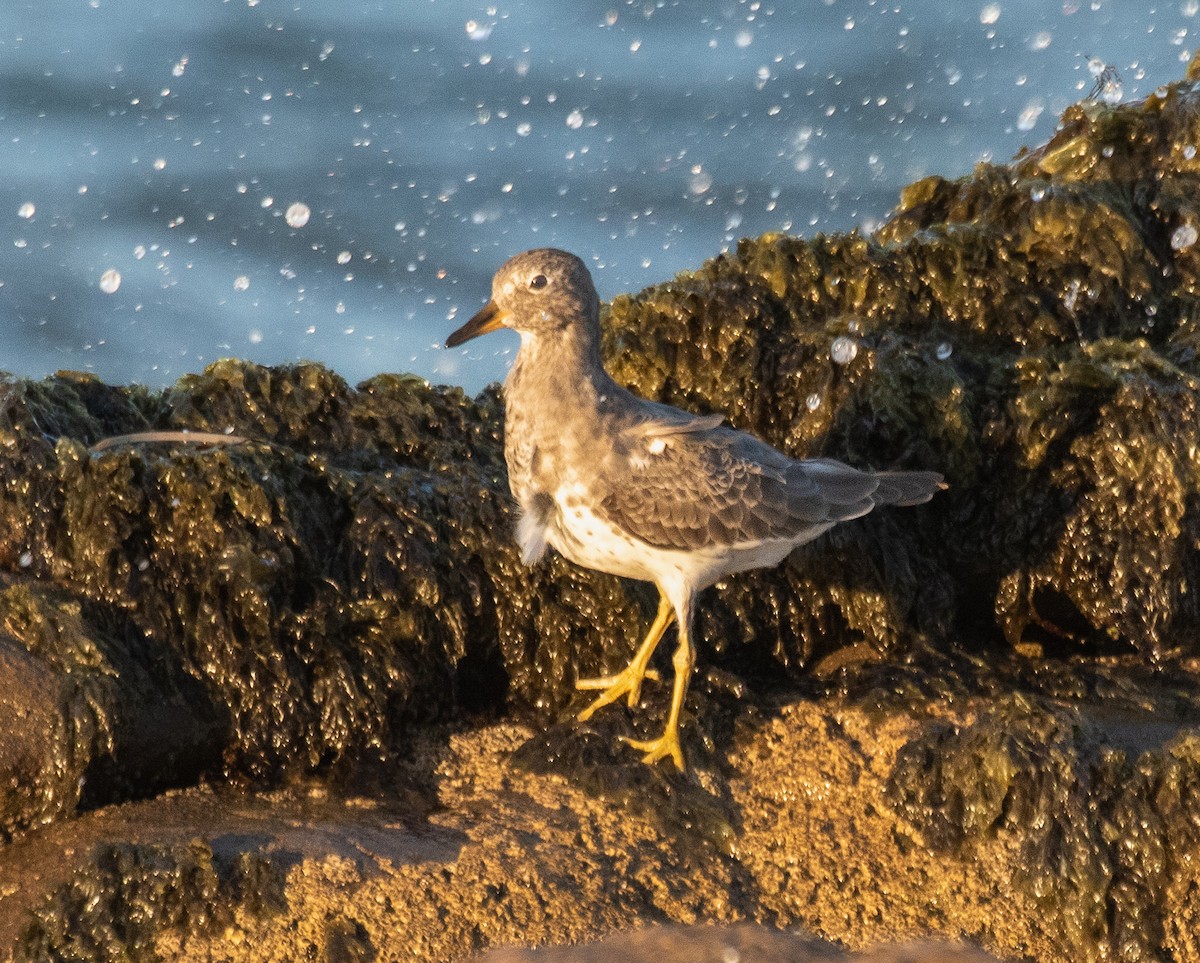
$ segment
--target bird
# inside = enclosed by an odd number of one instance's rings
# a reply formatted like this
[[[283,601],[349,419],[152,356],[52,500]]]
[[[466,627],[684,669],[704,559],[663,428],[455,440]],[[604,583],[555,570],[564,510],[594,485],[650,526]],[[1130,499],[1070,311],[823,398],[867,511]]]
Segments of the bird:
[[[669,758],[680,772],[687,771],[678,725],[695,659],[692,631],[697,594],[732,573],[778,565],[795,549],[843,521],[859,518],[881,504],[908,506],[926,502],[946,484],[936,471],[863,471],[826,457],[794,459],[747,432],[726,426],[722,414],[695,414],[638,396],[617,383],[604,369],[601,357],[600,300],[586,263],[567,251],[541,247],[507,259],[494,276],[490,301],[444,342],[449,349],[504,326],[520,334],[520,347],[504,382],[504,448],[510,489],[519,509],[515,535],[525,564],[534,565],[551,547],[578,566],[655,584],[660,598],[654,622],[626,668],[615,675],[578,679],[576,689],[599,693],[577,716],[584,722],[598,710],[623,698],[636,709],[645,679],[659,679],[649,662],[672,621],[678,626],[671,702],[661,737],[643,741],[625,739],[650,765]]]

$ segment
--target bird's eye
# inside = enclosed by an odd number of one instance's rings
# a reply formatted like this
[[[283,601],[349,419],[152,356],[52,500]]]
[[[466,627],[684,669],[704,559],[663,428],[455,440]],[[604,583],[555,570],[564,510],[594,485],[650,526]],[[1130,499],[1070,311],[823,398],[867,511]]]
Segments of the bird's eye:
[[[548,279],[545,275],[539,274],[532,278],[529,283],[530,288],[537,290],[546,287],[548,283]]]

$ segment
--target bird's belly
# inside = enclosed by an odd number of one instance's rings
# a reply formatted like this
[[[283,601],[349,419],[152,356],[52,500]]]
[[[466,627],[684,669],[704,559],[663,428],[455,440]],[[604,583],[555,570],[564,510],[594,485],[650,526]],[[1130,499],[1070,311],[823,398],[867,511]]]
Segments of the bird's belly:
[[[624,577],[653,581],[663,561],[651,556],[660,551],[652,548],[622,532],[581,504],[560,503],[547,531],[549,543],[569,560],[584,567]]]

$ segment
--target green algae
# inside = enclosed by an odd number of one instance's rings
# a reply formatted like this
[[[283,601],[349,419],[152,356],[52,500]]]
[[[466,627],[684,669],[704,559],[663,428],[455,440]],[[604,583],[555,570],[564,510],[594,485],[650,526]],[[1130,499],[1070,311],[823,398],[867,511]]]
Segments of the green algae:
[[[1043,494],[1039,531],[1027,530],[1024,545],[1007,545],[1008,558],[1023,552],[1026,560],[1001,582],[996,605],[998,619],[1010,642],[1040,631],[1048,644],[1124,643],[1153,656],[1190,648],[1183,643],[1197,619],[1197,601],[1191,587],[1197,584],[1200,523],[1195,510],[1200,468],[1196,450],[1197,380],[1162,357],[1142,339],[1126,342],[1103,338],[1069,352],[1027,358],[1018,364],[1015,436],[1025,469]],[[1000,510],[1015,509],[1009,500]]]
[[[3,832],[10,839],[33,826],[73,811],[82,800],[87,772],[113,755],[116,738],[115,703],[116,671],[83,619],[79,603],[59,593],[41,593],[17,584],[0,593],[0,627],[64,677],[51,740],[52,751],[43,762],[43,771],[29,778],[28,786],[36,795],[32,800],[20,794],[6,796],[3,812]]]
[[[968,725],[933,724],[899,751],[887,790],[893,803],[918,831],[922,844],[968,855],[992,838],[1011,837],[1019,843],[1012,880],[1032,898],[1057,942],[1080,960],[1171,960],[1200,921],[1180,907],[1180,894],[1198,883],[1193,862],[1200,835],[1200,759],[1196,729],[1183,728],[1159,746],[1138,751],[1119,748],[1078,709],[1015,694],[982,707],[976,719]],[[1101,723],[1119,733],[1120,721]]]
[[[261,855],[243,852],[231,857],[216,856],[208,844],[198,839],[186,845],[114,843],[95,845],[87,864],[48,897],[21,934],[12,958],[28,962],[84,960],[100,963],[159,960],[154,940],[165,931],[178,931],[186,935],[204,934],[231,922],[234,906],[259,917],[283,907],[283,871]]]
[[[121,407],[121,393],[62,377],[38,385],[10,382],[7,412],[14,463],[0,501],[0,516],[10,522],[0,554],[56,587],[64,605],[88,611],[95,626],[54,634],[28,647],[57,670],[106,688],[92,701],[101,720],[136,716],[163,680],[141,687],[137,672],[104,669],[102,654],[117,652],[121,666],[166,664],[190,684],[173,687],[207,729],[212,774],[274,780],[308,772],[336,772],[383,760],[403,745],[407,727],[462,707],[490,712],[505,704],[547,719],[572,697],[577,653],[592,650],[591,663],[603,662],[593,628],[632,645],[638,627],[636,597],[616,580],[564,566],[524,572],[507,537],[511,516],[500,452],[498,399],[493,393],[471,402],[457,389],[435,389],[411,378],[381,376],[353,389],[316,364],[271,369],[224,361],[164,392],[156,409],[143,398]],[[232,432],[252,440],[246,446],[199,450],[186,445],[114,448],[92,455],[85,446],[104,434],[148,429]],[[66,412],[54,423],[43,409],[61,395]],[[78,435],[48,437],[43,421]],[[90,650],[94,665],[76,664]]]
[[[38,770],[10,783],[0,795],[0,831],[8,840],[75,810],[117,799],[135,798],[194,780],[213,754],[205,746],[213,735],[191,681],[171,659],[153,657],[136,631],[125,619],[110,617],[73,594],[41,582],[15,583],[0,591],[0,633],[25,649],[56,682],[54,702],[43,707],[53,719]],[[17,738],[28,723],[18,718],[7,737]],[[171,727],[172,740],[162,740],[156,730],[165,723]]]

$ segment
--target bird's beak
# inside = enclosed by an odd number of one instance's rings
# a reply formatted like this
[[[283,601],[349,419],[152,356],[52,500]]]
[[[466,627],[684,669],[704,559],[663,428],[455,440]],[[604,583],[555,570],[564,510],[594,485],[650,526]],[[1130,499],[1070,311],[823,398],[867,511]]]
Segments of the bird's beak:
[[[445,347],[454,348],[469,340],[497,329],[502,326],[507,315],[492,299],[464,325],[455,331],[446,339]]]

